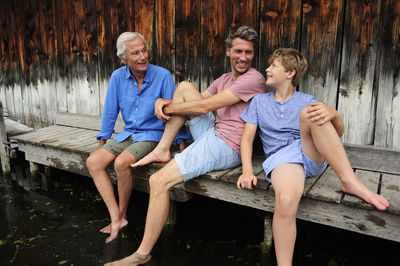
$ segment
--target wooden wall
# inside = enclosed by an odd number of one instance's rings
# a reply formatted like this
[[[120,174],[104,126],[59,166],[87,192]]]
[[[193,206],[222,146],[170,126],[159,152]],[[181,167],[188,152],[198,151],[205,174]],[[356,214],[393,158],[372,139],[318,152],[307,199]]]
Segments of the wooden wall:
[[[65,112],[101,115],[109,78],[113,70],[120,66],[115,47],[117,37],[124,31],[139,31],[147,38],[151,52],[151,62],[165,67],[173,73],[176,81],[190,80],[201,90],[205,90],[212,81],[223,73],[230,70],[223,42],[230,28],[246,24],[253,26],[260,34],[260,44],[253,65],[264,75],[268,57],[273,50],[279,47],[296,47],[309,59],[309,72],[299,86],[299,90],[315,95],[317,99],[337,108],[344,119],[346,130],[343,140],[347,143],[372,145],[400,149],[400,26],[400,2],[395,0],[354,1],[348,0],[248,0],[244,1],[230,0],[76,0],[67,1],[57,0],[0,0],[0,86],[1,98],[11,118],[36,128],[53,124],[55,112]]]

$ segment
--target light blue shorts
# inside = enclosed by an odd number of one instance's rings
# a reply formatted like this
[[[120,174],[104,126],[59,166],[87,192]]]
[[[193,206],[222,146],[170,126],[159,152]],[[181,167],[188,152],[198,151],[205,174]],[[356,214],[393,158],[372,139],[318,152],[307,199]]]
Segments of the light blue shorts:
[[[305,172],[305,177],[312,177],[320,175],[324,171],[327,166],[327,162],[325,159],[324,164],[320,165],[309,158],[305,155],[302,149],[301,144],[301,139],[297,139],[292,143],[270,156],[264,161],[262,165],[264,170],[266,174],[266,179],[271,183],[271,172],[278,166],[285,163],[297,163],[302,164]]]
[[[210,113],[196,117],[186,123],[189,127],[194,140],[194,142],[181,153],[176,154],[174,158],[177,164],[181,174],[185,182],[208,172],[215,170],[220,170],[234,167],[242,163],[239,155],[217,135],[214,129],[215,119],[212,113]]]

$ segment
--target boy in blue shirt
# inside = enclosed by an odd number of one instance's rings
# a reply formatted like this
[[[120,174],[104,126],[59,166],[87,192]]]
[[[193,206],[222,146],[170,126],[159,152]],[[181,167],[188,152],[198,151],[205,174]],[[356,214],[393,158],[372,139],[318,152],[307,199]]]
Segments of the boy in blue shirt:
[[[268,60],[270,66],[266,69],[267,77],[266,84],[274,88],[273,92],[256,95],[247,109],[242,113],[241,117],[246,123],[241,142],[241,152],[243,171],[237,182],[237,188],[252,189],[252,185],[256,185],[257,179],[254,175],[252,167],[252,145],[258,126],[260,130],[260,134],[266,159],[262,164],[268,180],[272,183],[275,194],[275,206],[273,220],[273,232],[275,249],[278,265],[291,265],[296,237],[296,215],[298,207],[304,188],[305,178],[321,174],[329,163],[341,181],[341,189],[346,193],[352,194],[361,198],[379,210],[385,210],[389,205],[388,201],[382,196],[375,193],[370,190],[358,180],[353,171],[340,139],[344,131],[343,121],[336,110],[322,103],[318,103],[313,96],[296,91],[295,87],[307,69],[307,61],[297,50],[289,48],[281,48],[276,50]]]

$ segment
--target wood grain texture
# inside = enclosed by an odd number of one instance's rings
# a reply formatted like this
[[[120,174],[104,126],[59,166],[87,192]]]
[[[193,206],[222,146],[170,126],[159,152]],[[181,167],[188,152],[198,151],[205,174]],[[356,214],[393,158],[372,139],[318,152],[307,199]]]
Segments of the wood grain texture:
[[[175,42],[176,53],[175,58],[176,62],[175,77],[175,81],[178,82],[185,80],[193,83],[196,88],[200,89],[200,83],[201,39],[200,27],[201,21],[200,0],[183,0],[181,1],[176,1],[176,7],[175,36],[176,44]]]
[[[308,72],[300,83],[300,90],[312,95],[318,100],[336,108],[337,88],[338,88],[340,63],[340,54],[343,18],[343,0],[335,1],[314,0],[312,1],[307,1],[303,3],[303,12],[301,44],[301,51],[308,61]]]
[[[382,177],[382,184],[380,194],[386,198],[389,202],[389,206],[388,211],[392,213],[394,213],[400,215],[400,175],[383,174]]]
[[[342,56],[341,73],[338,104],[338,110],[343,119],[345,130],[342,140],[347,143],[360,144],[373,144],[375,111],[377,91],[374,85],[374,74],[376,69],[377,45],[379,30],[380,1],[346,1],[346,14]]]
[[[273,1],[260,1],[261,6],[260,8],[261,12],[260,17],[260,39],[259,66],[258,68],[261,73],[265,74],[265,70],[268,66],[268,59],[274,50],[282,47],[300,49],[301,16],[301,1],[275,0]]]
[[[377,73],[378,94],[375,133],[374,145],[384,147],[400,150],[400,95],[399,97],[400,89],[400,2],[395,0],[389,0],[387,1],[382,1],[380,29],[381,29],[379,37],[380,40],[379,47],[380,54],[378,59],[379,67]]]
[[[156,43],[154,49],[155,59],[155,63],[160,66],[164,67],[174,74],[175,72],[175,0],[155,0],[155,35]]]

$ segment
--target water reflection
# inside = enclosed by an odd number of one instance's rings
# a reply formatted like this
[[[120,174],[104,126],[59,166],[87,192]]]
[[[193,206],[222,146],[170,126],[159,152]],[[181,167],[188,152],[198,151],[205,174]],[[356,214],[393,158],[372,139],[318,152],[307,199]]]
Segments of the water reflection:
[[[143,233],[149,195],[134,191],[128,212],[129,225],[121,231],[120,237],[109,244],[105,244],[106,235],[98,231],[110,222],[103,202],[90,179],[60,171],[53,171],[49,191],[29,188],[27,181],[3,181],[0,185],[0,265],[101,265],[106,262],[127,256],[138,247]],[[191,201],[177,205],[178,224],[170,230],[164,230],[152,253],[153,258],[147,265],[276,265],[274,255],[267,257],[261,255],[259,247],[263,233],[263,212],[201,197],[195,197]],[[298,236],[294,258],[294,265],[390,265],[400,248],[400,244],[344,231],[306,222],[298,221]],[[25,189],[18,184],[25,184]]]

